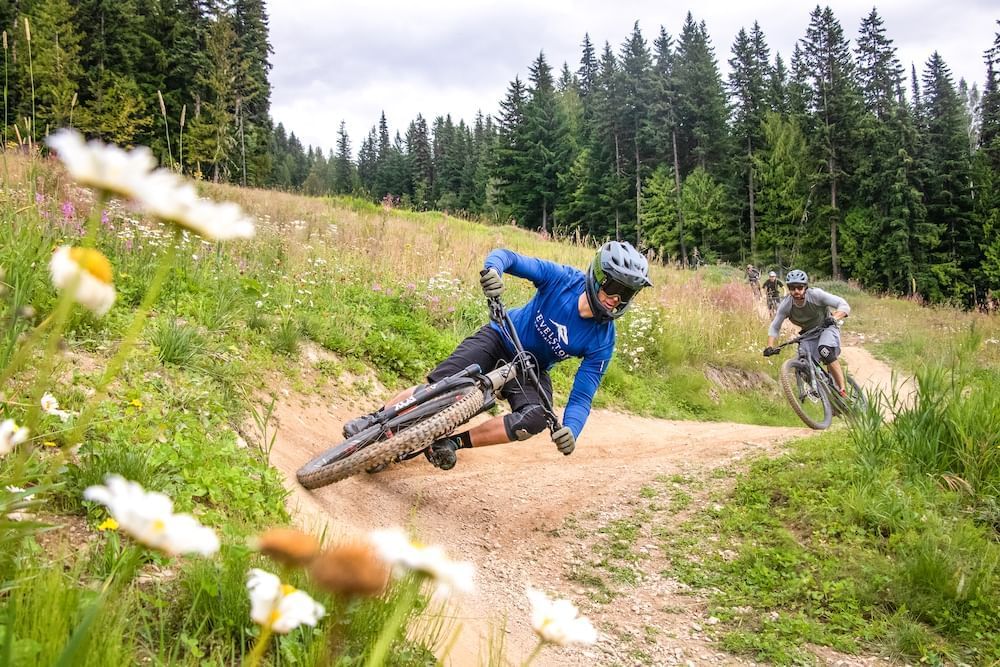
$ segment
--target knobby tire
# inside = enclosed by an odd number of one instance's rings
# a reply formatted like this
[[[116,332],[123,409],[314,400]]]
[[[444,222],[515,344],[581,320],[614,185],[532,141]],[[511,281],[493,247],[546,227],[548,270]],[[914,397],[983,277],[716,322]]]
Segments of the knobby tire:
[[[430,417],[398,432],[391,437],[372,443],[344,459],[313,469],[313,463],[323,455],[315,458],[297,471],[298,482],[307,489],[314,489],[342,480],[371,468],[390,462],[399,456],[413,452],[448,434],[457,427],[475,416],[483,406],[485,397],[481,389],[475,389],[459,401]]]
[[[802,369],[798,359],[787,359],[781,367],[780,376],[781,385],[786,398],[796,414],[806,425],[815,430],[824,430],[830,426],[833,415],[833,410],[829,399],[823,390],[819,389],[817,393],[822,406],[824,415],[822,421],[818,421],[809,416],[802,405],[802,400],[799,394],[798,374],[803,373],[802,382],[809,382],[809,369]]]

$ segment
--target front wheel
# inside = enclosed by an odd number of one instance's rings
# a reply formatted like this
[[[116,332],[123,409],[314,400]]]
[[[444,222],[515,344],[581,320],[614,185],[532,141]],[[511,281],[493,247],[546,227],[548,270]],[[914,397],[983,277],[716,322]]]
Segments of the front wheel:
[[[314,458],[297,471],[298,482],[307,489],[315,489],[341,480],[364,471],[377,468],[392,461],[397,457],[417,451],[444,436],[473,417],[482,409],[485,399],[483,391],[475,388],[458,401],[432,416],[400,430],[391,436],[356,450],[342,458],[333,460],[327,451]]]
[[[831,424],[833,413],[829,398],[816,383],[811,369],[805,365],[809,362],[799,359],[787,359],[781,367],[780,378],[782,389],[793,410],[807,426],[813,429],[820,430],[826,429]]]

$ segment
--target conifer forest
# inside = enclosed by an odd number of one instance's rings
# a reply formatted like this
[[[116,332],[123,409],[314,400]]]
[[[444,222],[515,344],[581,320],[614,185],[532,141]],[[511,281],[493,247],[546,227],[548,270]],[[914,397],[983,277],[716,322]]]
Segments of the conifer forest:
[[[789,54],[773,52],[759,23],[744,26],[729,45],[713,45],[706,25],[689,12],[683,24],[643,34],[638,22],[619,44],[597,44],[584,34],[577,63],[548,63],[542,43],[524,78],[513,76],[501,100],[481,100],[495,115],[400,119],[377,118],[366,137],[349,137],[334,108],[328,123],[340,126],[336,147],[304,146],[293,130],[273,121],[270,113],[272,49],[264,0],[0,0],[4,82],[3,145],[10,150],[31,146],[59,127],[73,125],[89,136],[124,146],[149,145],[163,165],[200,179],[318,195],[351,195],[415,210],[432,209],[594,242],[614,238],[630,241],[665,261],[688,264],[695,246],[708,262],[754,263],[776,268],[804,267],[821,276],[855,280],[868,290],[972,307],[988,307],[1000,297],[1000,21],[993,44],[983,44],[982,72],[977,81],[957,80],[931,43],[925,63],[904,67],[876,7],[856,26],[844,26],[828,6],[802,10],[806,30]]]

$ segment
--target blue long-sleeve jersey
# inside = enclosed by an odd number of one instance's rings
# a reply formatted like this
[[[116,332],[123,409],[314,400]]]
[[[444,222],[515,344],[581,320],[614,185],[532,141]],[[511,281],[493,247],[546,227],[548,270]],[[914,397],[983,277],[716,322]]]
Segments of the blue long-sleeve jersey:
[[[586,275],[578,269],[523,255],[504,249],[491,251],[483,266],[531,281],[538,290],[525,306],[511,310],[509,314],[524,348],[535,356],[541,368],[547,370],[560,361],[573,357],[582,358],[563,416],[563,422],[578,438],[590,413],[593,397],[613,355],[616,335],[614,322],[598,322],[595,318],[585,319],[579,315],[578,300],[586,288]]]

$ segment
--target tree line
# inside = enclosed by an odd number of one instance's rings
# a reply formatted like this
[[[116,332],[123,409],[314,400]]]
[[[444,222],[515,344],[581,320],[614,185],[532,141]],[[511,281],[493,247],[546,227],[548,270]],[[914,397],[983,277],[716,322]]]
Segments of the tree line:
[[[725,78],[705,24],[688,15],[676,36],[662,28],[650,43],[637,25],[619,47],[595,45],[585,34],[578,65],[554,70],[542,52],[529,66],[526,80],[513,78],[494,116],[479,114],[470,124],[447,115],[429,121],[419,114],[402,131],[391,131],[384,113],[359,144],[356,159],[343,121],[333,149],[307,146],[270,117],[268,18],[262,0],[23,0],[0,6],[11,82],[4,123],[5,141],[69,123],[116,144],[150,144],[163,161],[200,177],[315,194],[355,194],[419,210],[441,209],[562,235],[630,240],[666,259],[686,265],[695,246],[705,259],[761,263],[778,268],[797,266],[837,278],[854,278],[870,289],[974,306],[1000,292],[1000,36],[985,50],[983,87],[957,82],[938,53],[906,72],[876,8],[862,20],[852,44],[830,7],[816,6],[787,63],[780,53],[772,54],[759,24],[740,30],[731,44]],[[32,34],[30,43],[23,25],[29,16]]]

